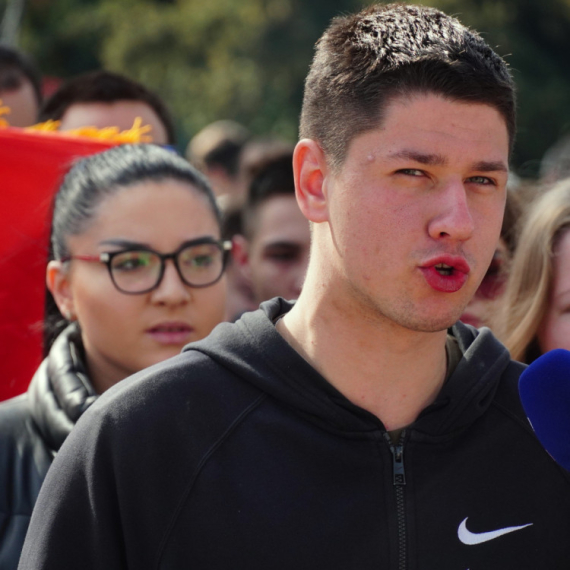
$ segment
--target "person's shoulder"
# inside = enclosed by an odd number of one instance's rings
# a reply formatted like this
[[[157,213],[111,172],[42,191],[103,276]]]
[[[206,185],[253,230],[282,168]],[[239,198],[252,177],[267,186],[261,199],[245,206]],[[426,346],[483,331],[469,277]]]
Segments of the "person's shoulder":
[[[16,438],[20,438],[29,434],[32,419],[31,418],[28,395],[25,393],[4,401],[0,402],[0,441],[7,442]]]
[[[126,439],[133,438],[142,439],[162,433],[166,437],[181,429],[198,435],[202,427],[207,426],[210,433],[224,429],[247,409],[264,396],[262,392],[200,351],[190,350],[146,369],[122,381],[103,394],[79,420],[77,428],[89,422],[91,429],[111,429]]]
[[[508,350],[494,335],[488,327],[477,328],[457,321],[450,331],[456,340],[463,355],[464,360],[468,362],[470,372],[478,377],[484,377],[494,388],[495,400],[511,407],[520,415],[521,409],[518,394],[518,379],[527,366],[512,359]]]
[[[23,516],[31,514],[34,502],[42,482],[52,462],[53,456],[51,451],[42,438],[33,420],[29,405],[27,393],[0,403],[0,487],[4,489],[11,489],[11,495],[3,495],[4,499],[0,501],[0,512],[11,513],[19,513]]]

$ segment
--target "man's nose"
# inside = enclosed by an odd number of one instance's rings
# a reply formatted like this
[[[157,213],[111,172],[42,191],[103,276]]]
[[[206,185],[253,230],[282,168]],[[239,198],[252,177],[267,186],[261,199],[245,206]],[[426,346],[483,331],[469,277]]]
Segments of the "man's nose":
[[[451,181],[446,184],[437,198],[437,209],[431,221],[430,221],[428,230],[431,237],[435,239],[447,239],[459,241],[464,241],[468,239],[473,235],[474,229],[474,223],[468,198],[467,191],[461,181]]]

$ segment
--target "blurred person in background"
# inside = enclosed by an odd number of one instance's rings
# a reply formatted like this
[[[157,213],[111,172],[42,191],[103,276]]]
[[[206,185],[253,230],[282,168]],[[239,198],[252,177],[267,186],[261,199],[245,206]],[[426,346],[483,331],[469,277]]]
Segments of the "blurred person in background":
[[[234,121],[228,120],[220,120],[206,126],[194,136],[188,144],[186,151],[186,158],[197,168],[207,176],[217,197],[222,199],[222,208],[231,209],[234,203],[240,206],[243,201],[242,191],[239,176],[240,155],[244,147],[250,138],[250,132],[245,127]]]
[[[67,131],[77,129],[81,127],[92,126],[100,129],[108,127],[118,127],[121,131],[130,129],[138,116],[142,119],[142,124],[152,126],[150,135],[154,144],[175,146],[176,142],[175,128],[170,113],[161,98],[141,84],[118,74],[106,71],[96,71],[80,75],[71,79],[64,84],[44,102],[40,112],[40,121],[55,120],[60,121],[59,131]]]
[[[240,206],[244,205],[248,198],[252,181],[262,167],[269,161],[273,159],[278,159],[286,153],[292,153],[295,146],[279,137],[269,135],[267,136],[260,136],[252,138],[244,147],[240,156],[239,169],[239,181],[241,189],[242,200]]]
[[[6,118],[10,126],[17,127],[29,127],[37,122],[39,109],[42,101],[41,80],[40,74],[30,59],[18,51],[8,46],[0,45],[0,98],[2,105],[9,107],[10,111]]]
[[[257,309],[260,302],[269,298],[254,291],[249,265],[246,261],[243,238],[244,230],[243,223],[244,215],[243,208],[248,209],[247,202],[252,182],[256,175],[270,162],[286,156],[292,161],[293,146],[279,138],[270,136],[252,138],[245,142],[239,153],[233,193],[219,196],[218,201],[223,213],[223,231],[224,239],[234,240],[235,244],[233,254],[227,269],[228,290],[226,319],[232,321],[247,311]],[[294,191],[291,166],[278,173],[284,176],[284,184]],[[251,222],[251,229],[256,222]]]
[[[545,152],[540,165],[540,177],[541,185],[545,186],[566,178],[570,177],[570,134],[567,134],[558,140]]]
[[[557,348],[570,349],[570,179],[564,179],[540,196],[528,208],[528,212],[521,230],[504,298],[504,303],[496,329],[502,340],[511,353],[512,358],[529,364],[547,351]]]
[[[223,319],[225,299],[224,266],[230,244],[220,241],[220,216],[208,182],[183,159],[154,145],[125,145],[79,161],[67,175],[56,197],[53,216],[52,243],[54,258],[47,266],[46,281],[66,325],[53,344],[48,355],[34,376],[27,393],[0,404],[0,569],[16,569],[34,503],[52,460],[79,418],[103,392],[129,375],[178,354],[185,344],[205,337]]]
[[[511,261],[515,251],[517,239],[517,230],[521,209],[520,200],[516,190],[508,189],[504,216],[498,245],[490,265],[484,277],[475,294],[465,309],[460,320],[477,328],[484,326],[492,327],[498,311],[503,301],[505,289],[509,274]]]
[[[303,215],[296,200],[292,161],[293,157],[292,150],[268,159],[259,165],[250,185],[248,198],[243,210],[242,235],[234,236],[234,260],[244,273],[251,284],[256,304],[275,297],[291,300],[297,299],[301,291],[308,263],[310,244],[310,231],[308,221]]]

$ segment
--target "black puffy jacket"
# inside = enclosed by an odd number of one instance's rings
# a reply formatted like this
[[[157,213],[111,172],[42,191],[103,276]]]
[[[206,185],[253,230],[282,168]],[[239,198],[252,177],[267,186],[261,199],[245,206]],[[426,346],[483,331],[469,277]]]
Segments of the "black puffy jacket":
[[[48,356],[42,363],[35,374],[26,393],[0,404],[0,570],[16,569],[32,511],[42,483],[55,455],[80,416],[95,400],[97,396],[87,377],[81,355],[83,351],[78,330],[75,325],[70,325],[57,338]]]

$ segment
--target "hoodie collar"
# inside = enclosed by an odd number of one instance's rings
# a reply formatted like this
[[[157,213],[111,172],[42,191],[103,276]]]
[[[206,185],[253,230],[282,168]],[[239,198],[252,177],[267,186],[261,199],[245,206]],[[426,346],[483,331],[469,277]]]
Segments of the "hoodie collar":
[[[275,321],[293,307],[292,303],[276,298],[262,304],[259,310],[245,314],[236,323],[219,325],[207,339],[188,346],[184,350],[196,350],[206,354],[246,382],[250,383],[311,421],[331,430],[362,436],[384,428],[378,417],[352,403],[323,377],[283,339],[274,326]],[[410,428],[424,435],[439,436],[453,432],[470,424],[488,408],[498,385],[498,380],[510,361],[509,354],[488,329],[477,330],[458,322],[449,331],[457,340],[463,356],[434,403],[425,409]]]

